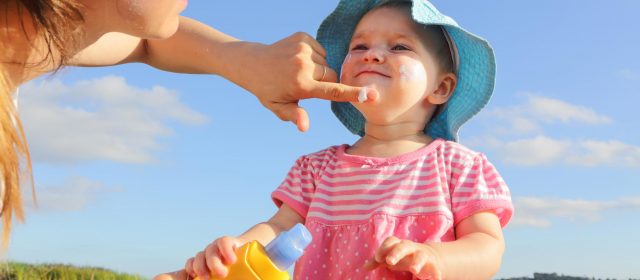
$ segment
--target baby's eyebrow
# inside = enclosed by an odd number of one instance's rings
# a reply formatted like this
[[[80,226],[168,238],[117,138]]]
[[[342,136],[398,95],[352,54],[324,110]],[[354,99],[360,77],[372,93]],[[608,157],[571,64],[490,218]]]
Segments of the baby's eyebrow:
[[[412,35],[401,32],[392,32],[392,33],[388,35],[386,35],[395,40],[401,39],[411,41],[416,41],[416,35],[412,36]],[[352,41],[364,38],[365,38],[373,36],[370,34],[377,34],[380,32],[374,31],[361,31],[354,34],[351,40]]]
[[[416,37],[417,36],[412,36],[402,33],[398,33],[392,38],[397,39],[401,39],[411,41],[415,41]]]
[[[363,37],[365,37],[365,35],[361,32],[357,33],[356,33],[352,36],[351,41],[353,41],[359,39]]]

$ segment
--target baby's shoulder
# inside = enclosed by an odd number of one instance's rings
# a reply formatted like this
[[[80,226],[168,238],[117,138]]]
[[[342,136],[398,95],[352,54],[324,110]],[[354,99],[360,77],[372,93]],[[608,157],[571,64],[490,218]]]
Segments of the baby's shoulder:
[[[333,161],[341,151],[344,151],[346,145],[334,145],[318,151],[303,155],[297,160],[302,161],[316,165],[324,165],[329,162]]]
[[[444,141],[436,150],[438,157],[443,158],[445,162],[454,163],[458,163],[469,164],[473,162],[480,157],[482,157],[482,153],[474,150],[462,144],[456,142],[450,141]]]
[[[449,154],[454,154],[474,157],[480,153],[464,145],[457,142],[451,141],[443,141],[443,145],[440,145],[440,150]]]

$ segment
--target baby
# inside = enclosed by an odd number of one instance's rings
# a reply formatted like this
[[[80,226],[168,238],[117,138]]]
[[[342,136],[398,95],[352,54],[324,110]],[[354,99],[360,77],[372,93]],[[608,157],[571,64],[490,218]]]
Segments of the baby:
[[[327,48],[329,65],[340,70],[341,83],[374,88],[381,94],[375,102],[351,103],[332,103],[332,109],[343,124],[352,132],[362,137],[352,145],[337,145],[299,158],[283,182],[271,195],[279,209],[269,221],[256,225],[240,236],[219,238],[186,263],[185,272],[208,280],[209,273],[222,276],[228,274],[225,265],[236,262],[234,249],[254,239],[266,244],[280,232],[303,222],[312,233],[313,241],[295,267],[294,279],[489,279],[499,270],[504,249],[502,229],[510,220],[513,210],[509,190],[500,175],[483,154],[471,150],[456,142],[458,128],[485,105],[492,93],[495,77],[495,63],[492,49],[484,40],[467,32],[425,0],[399,1],[343,0],[319,28],[318,39]]]

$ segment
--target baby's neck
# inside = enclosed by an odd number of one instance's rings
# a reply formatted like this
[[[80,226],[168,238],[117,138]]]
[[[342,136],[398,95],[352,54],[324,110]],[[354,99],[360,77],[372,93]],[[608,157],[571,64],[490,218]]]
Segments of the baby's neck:
[[[386,126],[365,125],[365,135],[352,146],[349,148],[348,153],[350,154],[374,157],[391,157],[407,153],[412,152],[425,146],[432,142],[432,138],[423,133],[424,124],[410,123],[403,123]]]

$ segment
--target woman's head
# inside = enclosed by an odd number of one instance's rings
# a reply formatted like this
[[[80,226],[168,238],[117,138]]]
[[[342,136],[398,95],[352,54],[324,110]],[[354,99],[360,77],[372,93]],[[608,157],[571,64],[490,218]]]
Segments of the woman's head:
[[[2,217],[2,246],[7,245],[13,217],[23,219],[23,213],[20,184],[31,182],[31,163],[24,133],[13,99],[18,80],[27,76],[30,71],[37,72],[43,69],[50,69],[62,64],[72,55],[76,40],[76,30],[83,21],[82,6],[78,1],[68,0],[16,0],[0,2],[0,31],[3,52],[0,56],[0,211]]]
[[[44,48],[45,52],[41,62],[52,63],[54,68],[62,66],[76,53],[92,43],[104,34],[110,32],[119,32],[142,38],[149,38],[158,39],[171,37],[178,29],[180,14],[185,8],[188,0],[116,0],[106,1],[84,0],[15,0],[4,3],[6,13],[15,13],[20,23],[5,28],[21,29],[30,47],[34,50]],[[44,40],[44,44],[37,41]],[[11,14],[5,17],[12,18]]]
[[[31,171],[29,154],[21,123],[13,103],[13,91],[20,81],[31,75],[25,73],[55,70],[66,64],[76,53],[96,40],[106,32],[120,32],[143,38],[168,38],[177,31],[179,23],[179,15],[186,6],[188,0],[11,0],[0,2],[0,48],[3,52],[0,56],[0,153],[0,212],[3,219],[3,242],[7,243],[13,216],[22,219],[23,214],[20,185],[30,178]]]
[[[437,107],[445,103],[455,88],[456,83],[451,52],[441,26],[427,26],[416,23],[411,16],[411,2],[392,2],[377,7],[364,15],[355,28],[349,47],[349,51],[342,66],[340,81],[348,85],[374,87],[381,93],[379,101],[375,103],[352,103],[364,116],[370,124],[385,125],[409,122],[419,124],[424,127]]]

